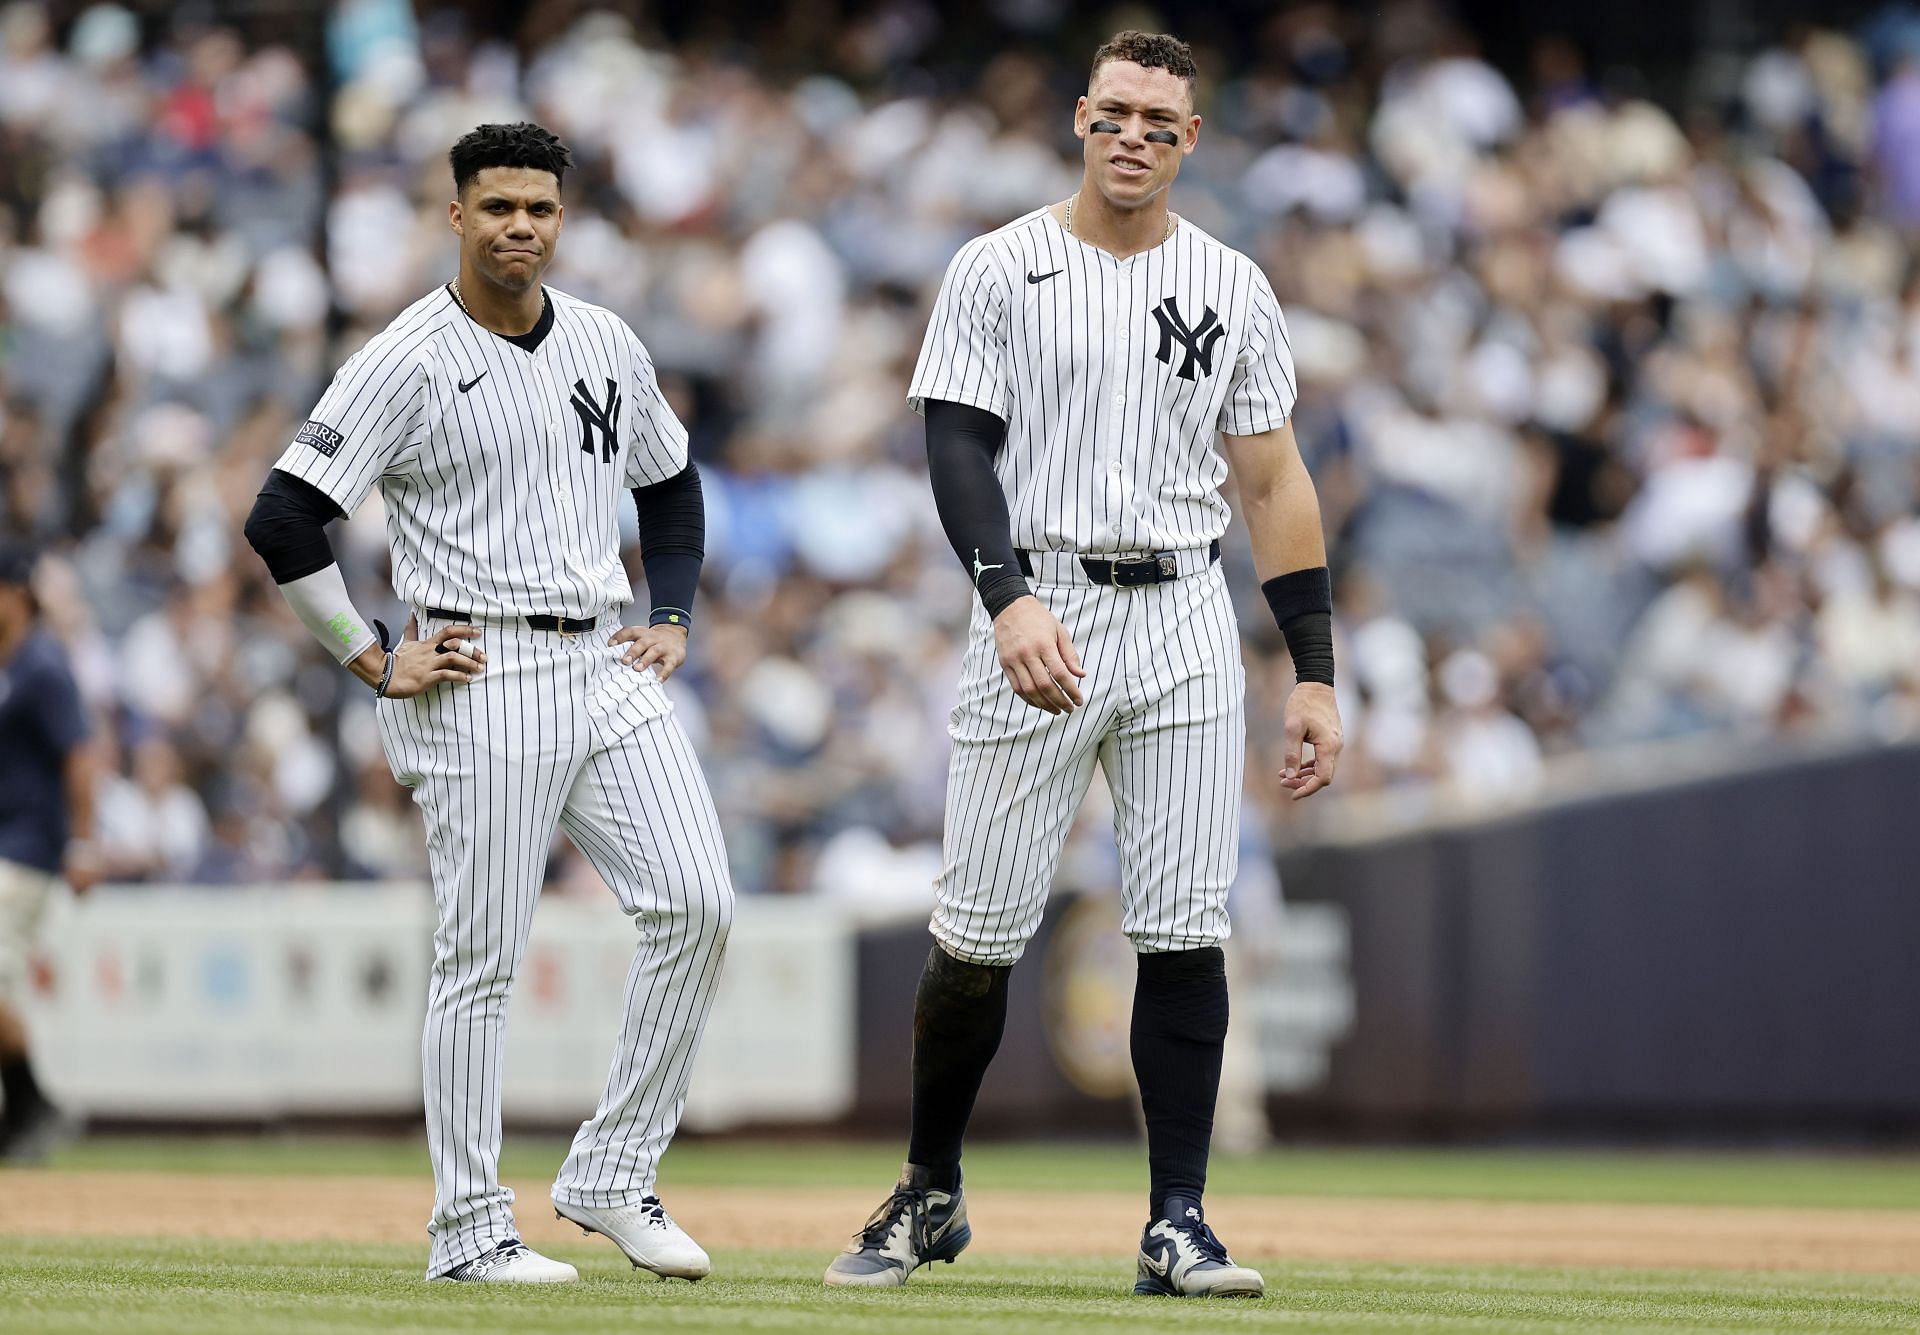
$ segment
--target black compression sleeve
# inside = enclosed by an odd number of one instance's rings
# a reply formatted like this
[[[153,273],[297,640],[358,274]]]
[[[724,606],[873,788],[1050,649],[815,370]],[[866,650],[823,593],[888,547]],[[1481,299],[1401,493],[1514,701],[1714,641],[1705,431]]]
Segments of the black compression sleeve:
[[[968,572],[990,617],[996,617],[1008,604],[1032,592],[1017,565],[1006,498],[993,469],[993,459],[1005,435],[1006,425],[1000,418],[978,407],[931,399],[924,404],[929,470],[939,516],[950,542]]]
[[[691,462],[679,473],[656,484],[633,489],[644,566],[651,605],[649,623],[690,626],[692,607],[704,558],[705,517],[703,492],[697,467]]]
[[[276,584],[284,584],[314,574],[335,562],[324,528],[332,519],[344,517],[334,500],[308,482],[282,470],[273,469],[258,495],[243,530],[246,538],[267,565]]]

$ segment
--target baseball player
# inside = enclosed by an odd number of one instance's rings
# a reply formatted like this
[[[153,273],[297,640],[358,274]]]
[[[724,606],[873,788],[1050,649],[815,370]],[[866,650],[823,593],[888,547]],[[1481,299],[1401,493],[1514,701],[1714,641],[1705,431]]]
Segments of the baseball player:
[[[1097,764],[1113,793],[1126,931],[1139,954],[1130,1046],[1147,1124],[1150,1194],[1135,1294],[1260,1295],[1262,1276],[1234,1262],[1204,1221],[1202,1201],[1228,1005],[1223,956],[1244,763],[1243,674],[1233,610],[1217,559],[1230,512],[1218,489],[1233,465],[1265,593],[1290,646],[1298,681],[1287,706],[1284,786],[1301,799],[1332,783],[1342,738],[1332,689],[1331,594],[1317,501],[1288,422],[1296,394],[1284,323],[1270,285],[1255,264],[1169,212],[1167,192],[1198,139],[1190,49],[1174,37],[1126,31],[1101,46],[1073,122],[1085,159],[1079,192],[967,244],[949,266],[908,394],[926,421],[931,478],[943,523],[978,592],[957,704],[932,948],[915,997],[910,1148],[898,1186],[825,1273],[828,1285],[899,1286],[922,1263],[953,1260],[971,1239],[961,1188],[961,1142],[977,1092],[1005,1025],[1008,974],[1040,921],[1063,841]]]
[[[26,981],[27,964],[37,927],[56,881],[63,876],[77,893],[86,894],[99,875],[99,862],[91,844],[95,778],[98,764],[77,686],[58,642],[37,624],[39,610],[31,584],[35,561],[32,549],[0,539],[0,1161],[19,1163],[41,1160],[72,1126],[37,1084],[24,1020],[15,1006]]]
[[[372,690],[389,765],[423,812],[438,917],[423,1047],[425,1110],[436,1185],[429,1278],[550,1283],[578,1275],[521,1243],[498,1171],[503,1017],[557,822],[594,864],[638,929],[618,1047],[599,1107],[581,1126],[551,1192],[558,1214],[614,1241],[637,1267],[695,1280],[709,1273],[708,1255],[671,1220],[654,1193],[656,1165],[684,1110],[689,1071],[709,1012],[734,900],[718,822],[701,770],[661,685],[684,659],[704,541],[704,504],[683,428],[661,396],[647,350],[618,316],[541,285],[560,235],[567,148],[540,126],[482,125],[452,146],[451,228],[460,237],[459,277],[411,305],[341,368],[262,489],[246,531],[298,616]],[[399,644],[352,606],[321,526],[352,511],[376,484],[385,502],[396,592],[413,613]],[[633,490],[653,611],[644,626],[619,628],[617,611],[633,597],[618,555],[616,508]]]

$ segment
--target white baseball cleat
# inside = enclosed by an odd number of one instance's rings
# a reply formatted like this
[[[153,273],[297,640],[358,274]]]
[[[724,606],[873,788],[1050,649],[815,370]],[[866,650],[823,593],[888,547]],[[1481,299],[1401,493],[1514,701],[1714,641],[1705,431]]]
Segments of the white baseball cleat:
[[[461,1282],[514,1283],[562,1283],[578,1281],[577,1269],[569,1264],[551,1259],[534,1251],[516,1237],[504,1240],[482,1255],[437,1278],[444,1280]]]
[[[663,1276],[697,1281],[711,1273],[710,1256],[668,1215],[658,1197],[649,1195],[632,1205],[609,1207],[593,1207],[554,1200],[556,1215],[581,1227],[584,1232],[602,1234],[615,1243],[635,1267]]]

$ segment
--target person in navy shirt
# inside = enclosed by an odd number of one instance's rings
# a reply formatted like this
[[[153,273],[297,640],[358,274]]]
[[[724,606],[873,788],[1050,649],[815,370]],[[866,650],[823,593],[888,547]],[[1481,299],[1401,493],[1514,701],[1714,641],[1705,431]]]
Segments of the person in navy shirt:
[[[27,980],[27,961],[37,925],[55,882],[63,876],[78,894],[90,889],[98,873],[91,846],[93,763],[86,716],[63,650],[40,624],[31,582],[35,560],[32,550],[0,540],[0,1159],[17,1162],[41,1159],[68,1125],[35,1081],[20,1003]]]

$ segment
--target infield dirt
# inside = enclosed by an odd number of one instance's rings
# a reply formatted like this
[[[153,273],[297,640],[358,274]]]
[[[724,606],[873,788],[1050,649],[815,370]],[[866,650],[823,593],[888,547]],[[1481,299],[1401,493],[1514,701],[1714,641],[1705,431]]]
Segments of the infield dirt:
[[[1223,1195],[1209,1205],[1209,1219],[1239,1256],[1321,1260],[1920,1273],[1920,1211],[1332,1198]],[[0,1234],[420,1243],[424,1257],[431,1192],[427,1183],[388,1176],[275,1176],[148,1172],[16,1171],[0,1173]],[[663,1182],[668,1207],[709,1249],[812,1250],[824,1264],[879,1201],[872,1189],[722,1186],[675,1188]],[[968,1194],[978,1252],[1035,1255],[1129,1255],[1144,1219],[1135,1193],[1001,1190]],[[513,1184],[522,1233],[531,1244],[581,1237],[577,1229],[554,1219],[542,1180]]]

